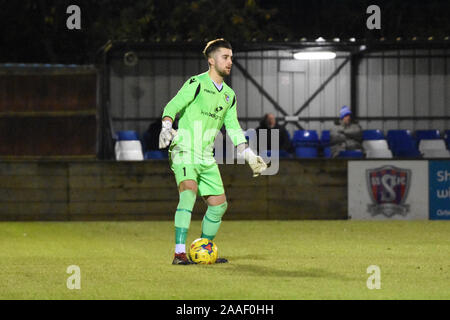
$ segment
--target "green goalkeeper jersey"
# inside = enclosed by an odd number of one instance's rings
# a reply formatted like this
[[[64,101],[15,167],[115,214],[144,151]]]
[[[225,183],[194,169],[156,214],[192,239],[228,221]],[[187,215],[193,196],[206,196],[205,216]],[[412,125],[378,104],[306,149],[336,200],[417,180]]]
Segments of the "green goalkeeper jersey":
[[[174,120],[176,115],[180,114],[178,125],[178,133],[171,144],[170,150],[176,150],[181,151],[190,155],[191,160],[202,162],[213,160],[213,148],[216,135],[220,130],[224,123],[228,134],[235,146],[246,142],[246,140],[237,118],[237,106],[236,97],[234,92],[224,81],[220,91],[215,85],[207,72],[189,78],[175,96],[166,106],[163,113],[163,118],[167,116]]]

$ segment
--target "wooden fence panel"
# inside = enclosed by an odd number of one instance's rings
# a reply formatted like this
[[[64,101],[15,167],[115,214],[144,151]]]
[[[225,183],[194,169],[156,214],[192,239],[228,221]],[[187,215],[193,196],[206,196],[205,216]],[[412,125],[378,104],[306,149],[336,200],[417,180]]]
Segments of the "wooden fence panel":
[[[4,161],[0,163],[0,220],[173,220],[178,201],[178,192],[173,174],[167,161],[117,162],[111,161],[77,161],[73,162],[43,161],[16,162]],[[253,178],[248,165],[219,165],[228,202],[228,208],[224,220],[302,219],[347,219],[347,161],[322,160],[314,161],[292,160],[281,160],[278,175]],[[198,197],[194,208],[192,220],[201,220],[207,208],[203,199]]]

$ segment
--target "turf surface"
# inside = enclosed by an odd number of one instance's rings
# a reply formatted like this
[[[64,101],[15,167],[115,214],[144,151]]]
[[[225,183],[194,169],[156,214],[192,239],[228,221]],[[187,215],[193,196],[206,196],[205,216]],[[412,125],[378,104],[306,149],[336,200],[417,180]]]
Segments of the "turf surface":
[[[216,241],[219,248],[219,255],[230,259],[228,264],[204,266],[200,265],[172,266],[173,236],[173,222],[23,222],[0,223],[0,299],[450,299],[450,223],[437,221],[389,222],[329,221],[224,221]],[[69,275],[66,271],[71,264],[81,268],[81,290],[69,290],[65,284]],[[381,290],[369,290],[365,284],[369,276],[366,269],[371,265],[378,265],[381,271]],[[200,234],[200,221],[192,221],[189,242]]]

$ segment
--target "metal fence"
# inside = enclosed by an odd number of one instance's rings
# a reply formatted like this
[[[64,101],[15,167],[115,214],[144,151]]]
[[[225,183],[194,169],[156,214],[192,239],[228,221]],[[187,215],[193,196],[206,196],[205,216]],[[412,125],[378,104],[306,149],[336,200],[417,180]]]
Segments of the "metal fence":
[[[265,113],[272,112],[281,120],[288,119],[287,128],[291,133],[298,128],[320,130],[329,129],[337,118],[341,105],[351,105],[363,128],[392,129],[425,129],[430,128],[442,130],[450,128],[449,75],[450,49],[410,50],[396,49],[363,54],[356,60],[352,59],[350,52],[340,51],[335,60],[311,61],[300,61],[292,59],[292,50],[259,50],[234,52],[234,66],[231,77],[226,80],[236,92],[238,100],[238,114],[243,129],[255,128]],[[154,49],[135,51],[139,61],[133,66],[127,66],[123,60],[124,50],[113,51],[109,56],[108,76],[110,112],[114,130],[136,130],[142,134],[151,122],[158,120],[164,107],[189,77],[207,70],[207,64],[199,50]]]

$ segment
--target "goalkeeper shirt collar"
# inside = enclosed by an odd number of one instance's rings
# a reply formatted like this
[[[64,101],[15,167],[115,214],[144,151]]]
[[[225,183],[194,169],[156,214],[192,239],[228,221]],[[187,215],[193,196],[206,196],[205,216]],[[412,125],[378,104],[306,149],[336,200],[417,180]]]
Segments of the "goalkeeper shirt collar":
[[[211,80],[218,91],[221,92],[223,88],[223,81],[220,85],[218,84],[213,80]]]

